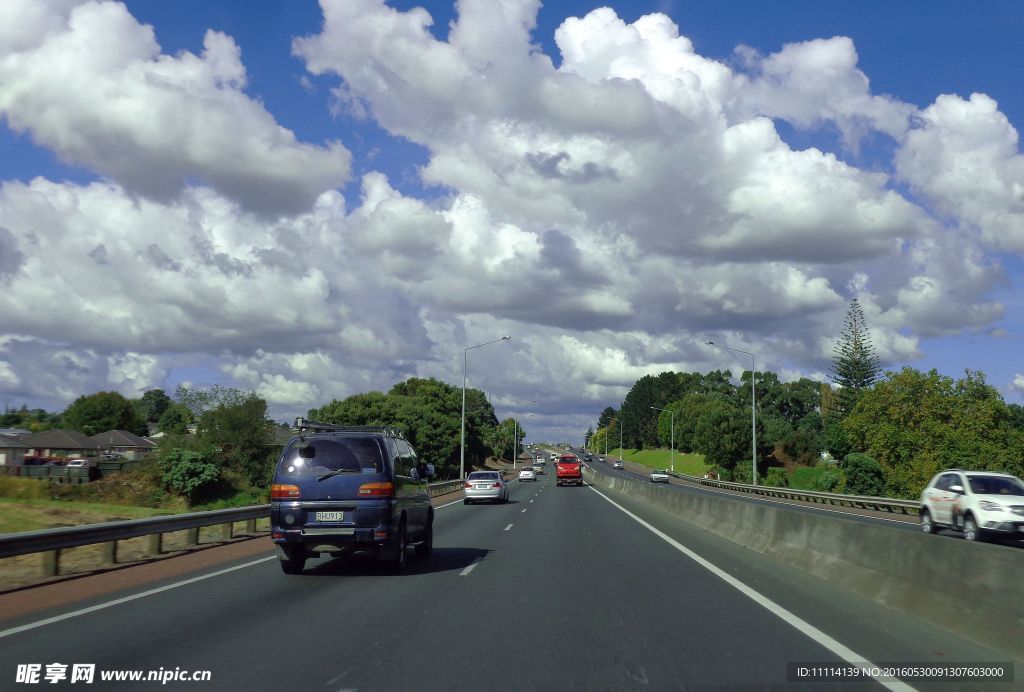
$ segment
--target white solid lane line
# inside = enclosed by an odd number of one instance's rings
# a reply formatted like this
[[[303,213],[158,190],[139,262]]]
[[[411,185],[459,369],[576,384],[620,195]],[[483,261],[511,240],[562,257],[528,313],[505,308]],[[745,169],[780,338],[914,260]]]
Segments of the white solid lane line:
[[[68,613],[20,626],[0,631],[0,639],[5,637],[86,614],[160,593],[183,586],[256,565],[269,560],[277,560],[276,554],[263,558],[181,581],[161,587]]]
[[[477,557],[472,563],[466,567],[460,572],[460,576],[466,576],[484,559],[481,557]]]
[[[840,658],[855,666],[872,668],[877,667],[865,657],[861,656],[828,635],[784,608],[759,592],[751,588],[628,510],[592,486],[587,486],[601,497],[701,566],[760,605]],[[888,690],[911,691],[916,689],[899,680],[890,681],[878,676],[873,676],[876,681]]]
[[[503,531],[508,531],[512,528],[514,524],[511,523],[507,525]]]
[[[525,508],[521,510],[521,513],[524,513],[528,510]]]

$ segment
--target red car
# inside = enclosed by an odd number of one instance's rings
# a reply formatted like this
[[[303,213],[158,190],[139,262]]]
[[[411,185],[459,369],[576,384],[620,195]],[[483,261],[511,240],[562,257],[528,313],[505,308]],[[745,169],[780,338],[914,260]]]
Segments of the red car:
[[[582,472],[582,464],[577,456],[570,454],[563,454],[558,460],[556,466],[556,483],[558,486],[571,484],[574,485],[583,485]]]

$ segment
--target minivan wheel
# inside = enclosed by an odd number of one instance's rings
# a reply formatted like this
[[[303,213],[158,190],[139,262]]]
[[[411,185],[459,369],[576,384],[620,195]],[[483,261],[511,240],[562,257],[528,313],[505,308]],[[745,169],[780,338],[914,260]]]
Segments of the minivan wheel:
[[[981,532],[978,528],[975,520],[973,516],[969,515],[964,518],[963,531],[965,539],[969,541],[980,541],[984,540]]]
[[[421,543],[415,546],[416,555],[421,558],[426,558],[430,556],[432,552],[432,542],[433,538],[432,531],[432,521],[429,521],[425,534]]]
[[[406,530],[406,526],[403,522],[400,527],[396,541],[396,553],[391,565],[392,570],[395,574],[399,574],[404,571],[406,564],[407,541]]]
[[[927,509],[922,509],[920,516],[920,525],[922,532],[929,534],[933,534],[936,532],[936,528],[931,518],[930,513]]]
[[[279,560],[283,572],[290,575],[299,574],[303,571],[306,560],[308,556],[304,553],[293,550],[289,550],[285,552],[286,558]]]

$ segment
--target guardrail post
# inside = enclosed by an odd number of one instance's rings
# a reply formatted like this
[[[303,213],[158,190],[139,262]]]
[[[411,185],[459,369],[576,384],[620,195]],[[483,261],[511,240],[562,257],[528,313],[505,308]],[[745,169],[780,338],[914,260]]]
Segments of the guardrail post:
[[[162,553],[163,533],[155,533],[148,536],[148,553],[151,555],[158,555]]]
[[[251,534],[255,534],[257,530],[257,519],[249,519],[246,523],[246,533]]]
[[[228,540],[234,538],[233,531],[233,522],[229,522],[221,525],[221,534],[223,540]]]
[[[44,577],[50,577],[57,576],[59,572],[60,550],[51,550],[42,553],[42,571]]]
[[[199,529],[197,526],[196,528],[186,529],[186,545],[191,547],[198,545],[199,539]]]
[[[101,558],[103,565],[115,565],[117,561],[117,541],[110,541],[102,545],[102,554]]]

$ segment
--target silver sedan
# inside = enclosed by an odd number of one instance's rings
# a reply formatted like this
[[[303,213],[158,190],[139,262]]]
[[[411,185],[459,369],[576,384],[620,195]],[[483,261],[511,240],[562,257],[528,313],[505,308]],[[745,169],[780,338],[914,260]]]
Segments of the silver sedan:
[[[661,470],[653,470],[650,475],[650,479],[652,483],[660,482],[669,483],[669,475],[667,471]]]
[[[464,483],[464,504],[468,505],[480,501],[489,501],[501,503],[506,503],[509,499],[509,490],[508,485],[501,477],[500,473],[496,471],[477,471],[469,474]]]

